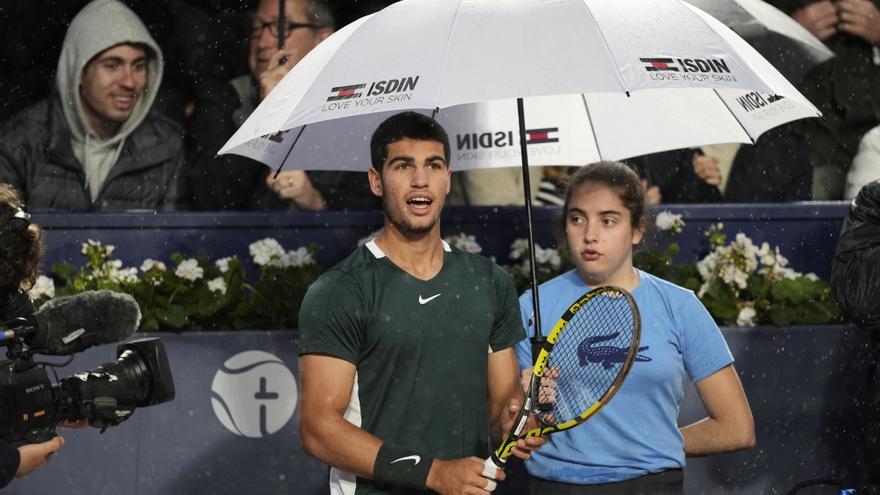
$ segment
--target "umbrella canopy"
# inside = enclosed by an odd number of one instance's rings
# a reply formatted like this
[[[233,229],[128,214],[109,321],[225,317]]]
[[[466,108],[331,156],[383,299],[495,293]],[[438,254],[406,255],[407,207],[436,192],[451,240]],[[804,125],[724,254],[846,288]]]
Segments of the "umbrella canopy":
[[[762,0],[685,0],[718,19],[751,44],[786,77],[794,81],[800,80],[810,70],[834,57],[834,53],[806,29],[788,15]]]
[[[680,90],[640,90],[631,94],[603,93],[532,97],[524,100],[526,140],[529,166],[569,165],[578,166],[604,159],[617,160],[666,150],[726,142],[750,143],[768,129],[787,122],[816,115],[816,109],[783,97],[744,90],[704,91]],[[277,169],[367,171],[371,165],[368,139],[381,122],[395,112],[376,113],[316,123],[250,140],[234,148],[230,152],[249,157]],[[516,101],[508,99],[449,107],[436,112],[435,119],[449,132],[452,155],[451,167],[456,171],[484,168],[517,167],[521,166],[520,143]],[[433,111],[422,108],[421,113],[432,115]]]
[[[351,24],[329,37],[295,66],[219,152],[232,152],[248,141],[307,124],[373,113],[417,109],[432,109],[493,100],[547,95],[610,93],[635,97],[635,91],[689,89],[725,97],[729,90],[751,90],[767,95],[781,95],[814,116],[819,113],[776,69],[730,29],[697,8],[678,0],[581,0],[494,2],[475,0],[404,0]]]

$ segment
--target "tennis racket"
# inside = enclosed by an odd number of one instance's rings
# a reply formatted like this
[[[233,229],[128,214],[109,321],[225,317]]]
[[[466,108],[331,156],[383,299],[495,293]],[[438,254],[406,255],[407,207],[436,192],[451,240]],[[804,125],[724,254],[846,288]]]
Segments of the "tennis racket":
[[[498,448],[486,461],[485,475],[503,467],[517,441],[525,438],[547,435],[573,428],[596,414],[618,391],[636,359],[639,348],[641,325],[638,309],[631,295],[620,287],[604,286],[590,291],[580,297],[567,309],[554,326],[538,354],[527,393],[520,411],[511,429]],[[534,416],[539,425],[524,432],[529,416]]]

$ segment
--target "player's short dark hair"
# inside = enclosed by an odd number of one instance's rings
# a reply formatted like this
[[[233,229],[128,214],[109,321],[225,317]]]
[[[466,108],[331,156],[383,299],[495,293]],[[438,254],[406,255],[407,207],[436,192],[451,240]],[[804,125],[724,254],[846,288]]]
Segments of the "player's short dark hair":
[[[383,121],[373,134],[370,144],[372,165],[377,171],[381,171],[384,162],[388,157],[388,145],[404,139],[410,139],[424,141],[435,141],[441,143],[444,148],[444,157],[448,166],[450,158],[450,148],[448,134],[436,121],[429,117],[416,112],[409,111],[396,114]]]
[[[639,228],[645,216],[646,209],[644,188],[638,174],[628,165],[620,162],[610,161],[601,161],[583,166],[571,175],[567,181],[564,206],[562,212],[562,226],[564,231],[566,218],[573,192],[585,183],[595,183],[602,184],[616,191],[622,202],[631,215],[631,227]]]
[[[16,289],[20,287],[29,288],[34,284],[38,276],[43,253],[42,244],[42,232],[36,225],[32,224],[20,231],[8,229],[16,213],[24,207],[22,200],[14,188],[7,184],[0,183],[0,238],[0,282],[0,287]]]

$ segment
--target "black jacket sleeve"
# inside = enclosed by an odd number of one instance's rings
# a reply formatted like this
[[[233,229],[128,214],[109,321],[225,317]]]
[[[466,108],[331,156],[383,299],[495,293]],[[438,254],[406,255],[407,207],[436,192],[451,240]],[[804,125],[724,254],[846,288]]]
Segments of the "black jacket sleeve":
[[[876,181],[863,186],[851,206],[843,226],[832,264],[831,285],[845,315],[857,325],[871,329],[880,329],[880,181]]]
[[[648,182],[659,187],[663,203],[708,203],[723,202],[723,197],[718,188],[707,183],[698,177],[693,167],[694,150],[689,149],[681,149],[645,155],[642,159]]]
[[[14,478],[19,466],[20,460],[20,455],[18,450],[0,439],[0,488],[2,488],[9,484]]]
[[[186,189],[191,195],[190,201],[193,211],[245,210],[253,209],[254,198],[265,191],[264,180],[269,168],[251,159],[235,155],[216,156],[217,152],[234,133],[236,128],[231,115],[241,104],[233,87],[225,82],[206,83],[197,97],[194,111],[187,127],[187,139],[189,150],[186,163]]]

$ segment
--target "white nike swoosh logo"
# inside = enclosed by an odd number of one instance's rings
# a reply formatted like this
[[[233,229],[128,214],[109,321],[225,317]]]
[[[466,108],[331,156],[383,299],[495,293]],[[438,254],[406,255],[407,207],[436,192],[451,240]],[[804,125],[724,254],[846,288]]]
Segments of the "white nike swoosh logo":
[[[426,298],[423,299],[421,295],[419,295],[419,303],[423,305],[433,300],[441,295],[441,293],[436,294],[436,295]]]
[[[403,457],[390,462],[390,464],[392,464],[403,461],[413,461],[416,466],[421,460],[420,456],[416,455],[411,455],[409,456]]]

